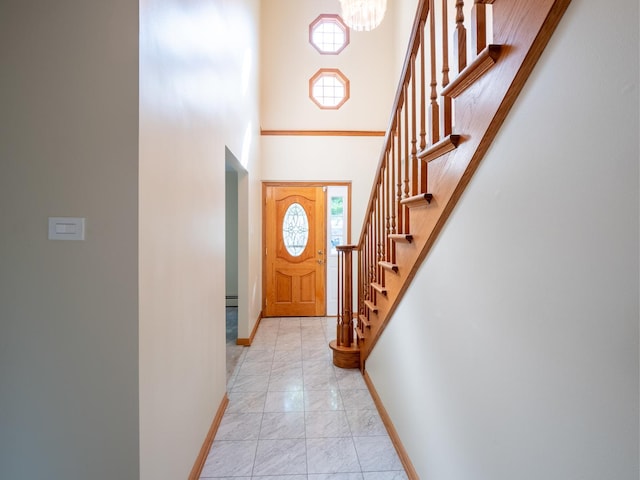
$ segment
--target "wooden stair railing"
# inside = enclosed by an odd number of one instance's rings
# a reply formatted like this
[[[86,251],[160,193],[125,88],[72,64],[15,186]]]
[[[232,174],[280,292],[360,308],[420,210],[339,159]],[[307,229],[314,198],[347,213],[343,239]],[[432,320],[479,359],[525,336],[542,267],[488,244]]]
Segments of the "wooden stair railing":
[[[349,257],[357,251],[357,310],[352,312],[361,368],[398,304],[496,134],[571,0],[477,0],[465,2],[461,0],[420,0],[390,120],[357,247],[349,246]]]

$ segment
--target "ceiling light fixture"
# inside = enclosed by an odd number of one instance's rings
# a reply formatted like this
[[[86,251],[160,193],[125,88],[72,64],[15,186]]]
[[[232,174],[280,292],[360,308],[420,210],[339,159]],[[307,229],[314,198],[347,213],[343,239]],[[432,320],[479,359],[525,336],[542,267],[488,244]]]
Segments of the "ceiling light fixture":
[[[387,0],[340,0],[342,11],[342,18],[346,25],[356,31],[369,31],[380,25],[386,12]]]

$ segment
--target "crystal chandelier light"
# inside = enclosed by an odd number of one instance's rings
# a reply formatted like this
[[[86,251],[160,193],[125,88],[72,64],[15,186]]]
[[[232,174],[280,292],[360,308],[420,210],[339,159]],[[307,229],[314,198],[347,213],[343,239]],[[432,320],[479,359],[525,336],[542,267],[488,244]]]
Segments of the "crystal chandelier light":
[[[379,26],[382,21],[386,11],[387,0],[340,0],[342,11],[342,18],[347,26],[356,31],[369,31]]]

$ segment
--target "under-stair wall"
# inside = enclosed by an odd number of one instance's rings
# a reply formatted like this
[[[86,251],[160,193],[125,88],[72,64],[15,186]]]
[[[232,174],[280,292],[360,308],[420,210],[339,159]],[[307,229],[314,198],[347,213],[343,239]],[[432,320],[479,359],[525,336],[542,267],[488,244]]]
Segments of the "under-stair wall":
[[[638,317],[638,227],[638,3],[631,0],[617,1],[615,9],[605,2],[573,0],[505,122],[367,360],[366,367],[420,478],[434,480],[632,479],[638,477]]]

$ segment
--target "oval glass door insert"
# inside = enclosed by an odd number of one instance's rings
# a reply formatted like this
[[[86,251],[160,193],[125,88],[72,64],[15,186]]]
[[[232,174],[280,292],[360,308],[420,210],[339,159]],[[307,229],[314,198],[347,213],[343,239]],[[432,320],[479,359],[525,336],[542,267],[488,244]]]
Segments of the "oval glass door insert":
[[[288,208],[284,216],[282,228],[284,245],[289,254],[295,257],[300,256],[305,249],[308,242],[309,227],[307,214],[302,206],[298,203],[293,203]]]

